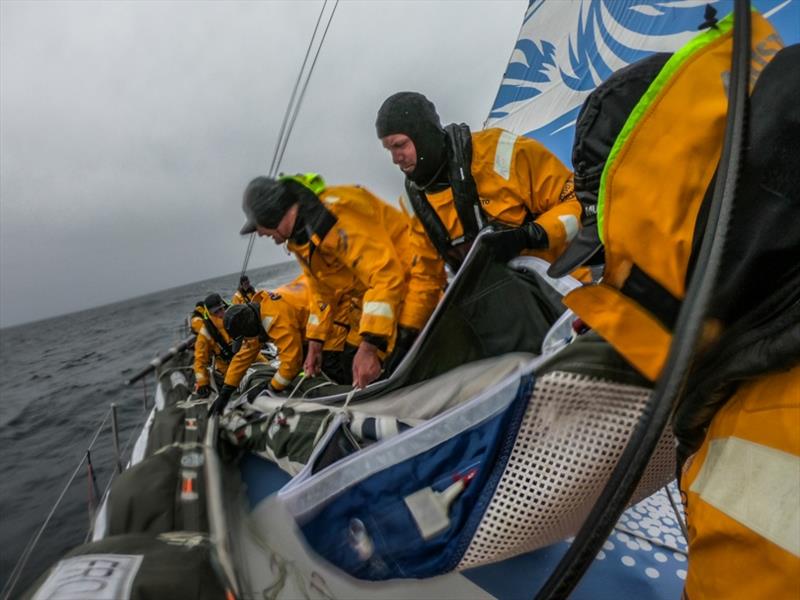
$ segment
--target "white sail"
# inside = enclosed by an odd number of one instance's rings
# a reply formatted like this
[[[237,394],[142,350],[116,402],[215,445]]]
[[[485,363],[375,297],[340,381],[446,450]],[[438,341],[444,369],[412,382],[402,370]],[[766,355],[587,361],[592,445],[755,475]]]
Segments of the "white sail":
[[[732,0],[571,0],[567,1],[531,0],[497,95],[486,122],[485,127],[499,127],[534,138],[543,143],[569,166],[575,120],[585,97],[613,72],[652,53],[675,51],[694,36],[705,19],[706,4],[714,7],[720,19],[732,10]],[[787,45],[800,41],[800,0],[764,0],[754,2],[754,7],[770,19]]]

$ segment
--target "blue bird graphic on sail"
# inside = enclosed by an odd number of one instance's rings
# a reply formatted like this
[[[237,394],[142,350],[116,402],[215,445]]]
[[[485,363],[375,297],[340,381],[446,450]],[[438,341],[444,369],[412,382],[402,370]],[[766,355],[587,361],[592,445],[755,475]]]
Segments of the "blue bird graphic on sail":
[[[699,25],[705,21],[704,14],[706,5],[713,4],[720,18],[732,10],[732,0],[573,0],[567,2],[548,0],[531,0],[522,27],[485,127],[501,127],[537,139],[558,155],[569,166],[575,119],[583,102],[590,92],[616,70],[656,52],[673,52],[697,34]],[[753,5],[772,21],[787,43],[795,43],[800,37],[800,0],[756,0]]]

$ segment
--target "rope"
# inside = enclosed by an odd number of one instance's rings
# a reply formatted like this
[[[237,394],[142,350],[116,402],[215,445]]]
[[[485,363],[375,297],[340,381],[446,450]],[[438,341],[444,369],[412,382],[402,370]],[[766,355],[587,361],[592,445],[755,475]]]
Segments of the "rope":
[[[52,518],[57,508],[74,480],[80,471],[86,459],[86,455],[84,455],[69,479],[49,513],[44,522],[40,527],[36,534],[31,538],[17,563],[12,571],[11,575],[2,592],[2,599],[6,600],[11,597],[11,593],[16,585],[20,576],[41,536]]]
[[[300,387],[307,377],[305,373],[303,373],[299,380],[297,384],[291,392],[288,397],[288,399],[291,399]]]
[[[325,0],[319,14],[310,40],[309,41],[304,58],[297,76],[290,98],[286,108],[279,132],[278,138],[268,172],[271,175],[275,173],[278,167],[279,162],[278,157],[280,144],[284,137],[286,126],[290,118],[303,74],[321,22],[328,0]]]
[[[270,177],[274,177],[279,169],[309,83],[334,15],[340,0],[335,0],[334,5],[329,15],[322,34],[319,40],[314,57],[303,82],[305,69],[319,30],[328,2],[324,0],[309,42],[282,121],[268,174]],[[241,270],[240,276],[245,276],[256,237],[255,232],[250,235]]]
[[[110,407],[104,415],[91,440],[87,450],[62,490],[45,520],[37,532],[29,541],[13,569],[6,584],[3,589],[1,594],[2,600],[7,600],[11,595],[32,553],[38,542],[68,490],[82,468],[101,431],[105,426],[111,412]]]
[[[315,67],[334,15],[340,0],[336,0],[332,9],[318,46],[313,60],[299,97],[286,134],[282,141],[282,147],[276,163],[272,172],[273,177],[279,167],[286,149],[291,134],[295,123],[299,114],[299,110],[305,95],[312,74]],[[323,12],[326,6],[323,5]]]

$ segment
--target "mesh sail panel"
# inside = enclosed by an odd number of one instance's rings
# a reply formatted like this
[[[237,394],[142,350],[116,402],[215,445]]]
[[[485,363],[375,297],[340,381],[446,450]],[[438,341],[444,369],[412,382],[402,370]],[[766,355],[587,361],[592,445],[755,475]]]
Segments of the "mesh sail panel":
[[[578,530],[621,454],[650,391],[646,388],[563,371],[555,371],[539,377],[517,436],[515,444],[495,493],[458,568],[465,569],[497,561],[545,546],[570,536]],[[674,477],[674,452],[671,434],[665,433],[636,492],[633,503],[649,495]]]

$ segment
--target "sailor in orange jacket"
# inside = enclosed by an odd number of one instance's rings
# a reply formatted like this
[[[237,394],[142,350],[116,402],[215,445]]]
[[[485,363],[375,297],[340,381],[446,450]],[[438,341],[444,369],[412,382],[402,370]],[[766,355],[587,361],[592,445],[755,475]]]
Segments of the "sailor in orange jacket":
[[[229,310],[224,319],[226,331],[233,339],[244,338],[240,348],[228,367],[224,381],[225,386],[235,389],[252,363],[259,359],[261,344],[268,339],[277,346],[280,365],[269,385],[274,392],[283,392],[301,370],[304,352],[306,326],[308,318],[308,287],[305,275],[301,274],[291,282],[272,291],[260,293],[258,302],[248,303],[247,310],[241,309]],[[324,348],[326,356],[326,373],[335,371],[335,363],[344,347],[346,335],[340,333],[335,337],[331,338]],[[261,327],[256,319],[256,312],[260,319]]]
[[[399,327],[414,334],[420,330],[437,304],[446,282],[441,261],[431,247],[428,251],[412,249],[409,238],[409,220],[404,214],[382,201],[365,189],[357,186],[326,187],[318,176],[298,177],[276,179],[258,177],[249,184],[245,192],[243,206],[249,222],[241,229],[243,234],[255,231],[272,238],[278,245],[288,241],[288,247],[295,255],[308,279],[311,290],[307,336],[309,343],[306,372],[312,376],[320,368],[322,344],[329,338],[336,308],[344,293],[361,301],[361,317],[358,325],[359,345],[353,361],[353,382],[360,388],[377,379],[381,371],[379,352],[389,351]],[[412,269],[414,264],[426,264],[430,268]]]
[[[380,108],[376,122],[377,133],[383,144],[406,177],[406,190],[416,217],[413,230],[416,238],[428,238],[453,271],[457,271],[482,226],[492,223],[519,230],[511,254],[530,253],[552,262],[575,236],[580,227],[581,207],[574,193],[572,174],[556,157],[537,141],[497,128],[472,133],[465,124],[442,126],[434,105],[424,95],[414,92],[400,92],[389,97]]]
[[[195,394],[201,398],[207,398],[211,392],[209,371],[212,366],[217,377],[223,378],[234,355],[231,345],[232,340],[225,330],[223,324],[223,318],[226,306],[221,296],[215,292],[207,296],[204,302],[204,314],[200,323],[192,323],[200,325],[195,343],[194,354]]]
[[[191,331],[196,335],[198,335],[203,325],[203,319],[205,311],[205,306],[203,301],[198,301],[193,310],[188,317],[188,325]]]
[[[795,100],[800,92],[800,45],[784,49],[770,22],[753,11],[750,83],[754,85],[745,161],[725,238],[726,243],[707,313],[702,338],[673,417],[680,481],[687,517],[689,558],[684,596],[690,600],[708,599],[791,598],[800,595],[800,288],[800,200],[795,174],[800,171],[800,104]],[[604,246],[605,264],[602,282],[573,290],[563,301],[652,382],[663,376],[679,309],[684,301],[708,217],[709,189],[720,159],[728,105],[726,85],[732,54],[732,18],[728,17],[698,36],[670,58],[625,125],[605,165],[598,195],[598,243]],[[586,259],[597,250],[587,247]]]
[[[246,371],[259,355],[261,344],[269,339],[277,346],[280,365],[270,383],[270,388],[277,392],[282,392],[302,369],[304,330],[308,312],[306,305],[295,305],[277,292],[271,292],[263,295],[260,303],[248,303],[232,306],[226,313],[224,321],[226,330],[233,338],[244,337],[242,345],[231,363],[225,376],[223,394],[229,387],[231,392],[238,386]]]
[[[248,302],[257,302],[262,294],[261,290],[257,291],[252,285],[247,275],[241,275],[239,285],[231,300],[231,304],[242,304]]]

